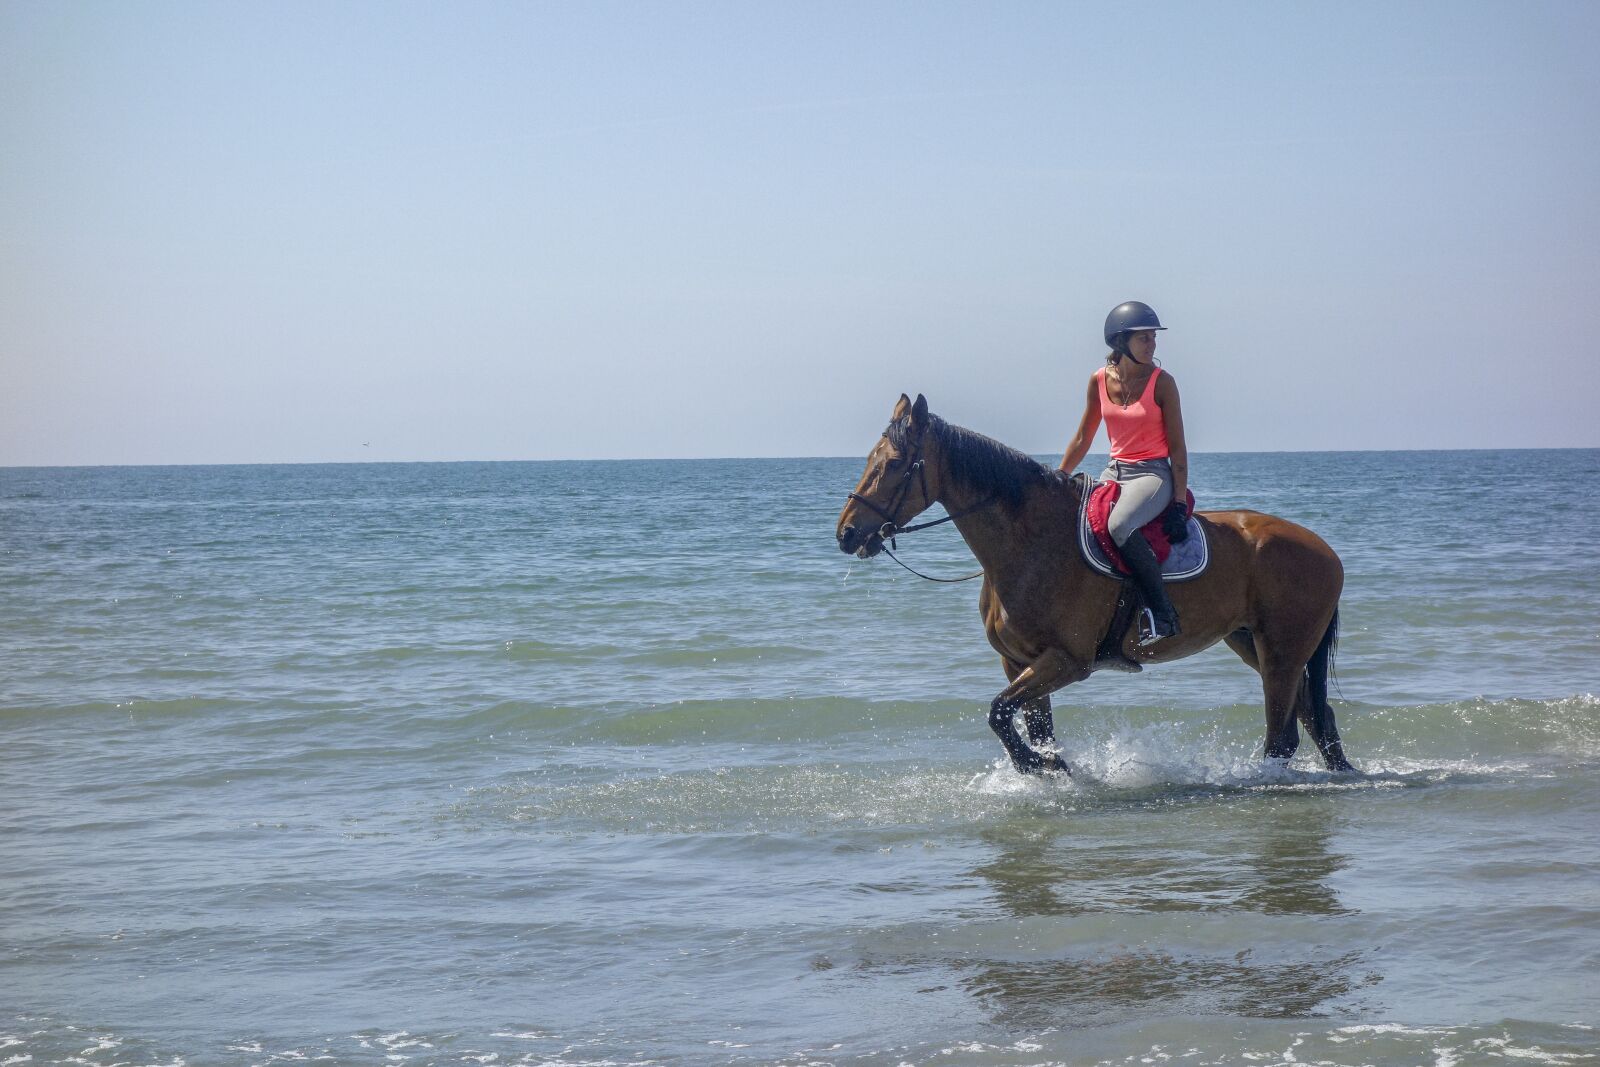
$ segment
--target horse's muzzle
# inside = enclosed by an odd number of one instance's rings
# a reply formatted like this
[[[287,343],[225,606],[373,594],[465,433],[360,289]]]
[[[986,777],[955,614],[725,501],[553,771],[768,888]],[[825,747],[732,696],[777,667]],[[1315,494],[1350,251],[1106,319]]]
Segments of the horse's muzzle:
[[[839,530],[837,537],[840,550],[848,554],[854,554],[864,559],[873,557],[882,550],[883,542],[876,531],[864,531],[852,525],[846,525]]]

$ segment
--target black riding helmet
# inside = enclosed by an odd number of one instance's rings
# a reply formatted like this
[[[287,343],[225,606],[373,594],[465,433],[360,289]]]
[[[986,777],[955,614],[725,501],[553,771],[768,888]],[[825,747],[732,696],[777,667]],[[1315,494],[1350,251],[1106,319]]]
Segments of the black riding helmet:
[[[1119,353],[1126,352],[1125,334],[1141,330],[1165,330],[1153,308],[1141,301],[1128,301],[1112,309],[1105,322],[1104,334],[1107,345]]]

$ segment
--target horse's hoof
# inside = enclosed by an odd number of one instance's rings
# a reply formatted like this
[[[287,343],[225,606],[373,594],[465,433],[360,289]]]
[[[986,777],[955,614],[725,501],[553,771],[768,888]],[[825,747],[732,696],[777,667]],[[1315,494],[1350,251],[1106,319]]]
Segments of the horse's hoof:
[[[1068,777],[1072,776],[1070,765],[1065,760],[1058,756],[1053,755],[1046,758],[1043,770],[1045,774],[1062,774]]]

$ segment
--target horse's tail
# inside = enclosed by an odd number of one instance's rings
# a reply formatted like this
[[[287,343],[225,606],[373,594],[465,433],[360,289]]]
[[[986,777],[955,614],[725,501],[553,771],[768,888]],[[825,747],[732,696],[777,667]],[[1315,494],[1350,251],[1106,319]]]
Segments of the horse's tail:
[[[1313,712],[1319,712],[1328,708],[1327,694],[1329,677],[1333,670],[1338,638],[1339,615],[1337,607],[1315,651],[1307,664],[1306,669]]]
[[[1302,722],[1310,728],[1329,769],[1333,771],[1354,771],[1345,755],[1335,722],[1334,712],[1327,699],[1327,683],[1332,670],[1338,635],[1338,611],[1337,607],[1322,638],[1306,667],[1306,692],[1310,705],[1302,715]]]

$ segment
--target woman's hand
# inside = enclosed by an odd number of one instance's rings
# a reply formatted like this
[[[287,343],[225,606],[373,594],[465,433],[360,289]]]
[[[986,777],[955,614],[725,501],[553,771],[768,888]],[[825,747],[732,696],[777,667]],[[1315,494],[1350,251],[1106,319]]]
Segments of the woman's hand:
[[[1189,515],[1187,505],[1182,501],[1174,499],[1168,506],[1162,517],[1162,529],[1169,542],[1176,544],[1185,541],[1188,536],[1187,522]]]

